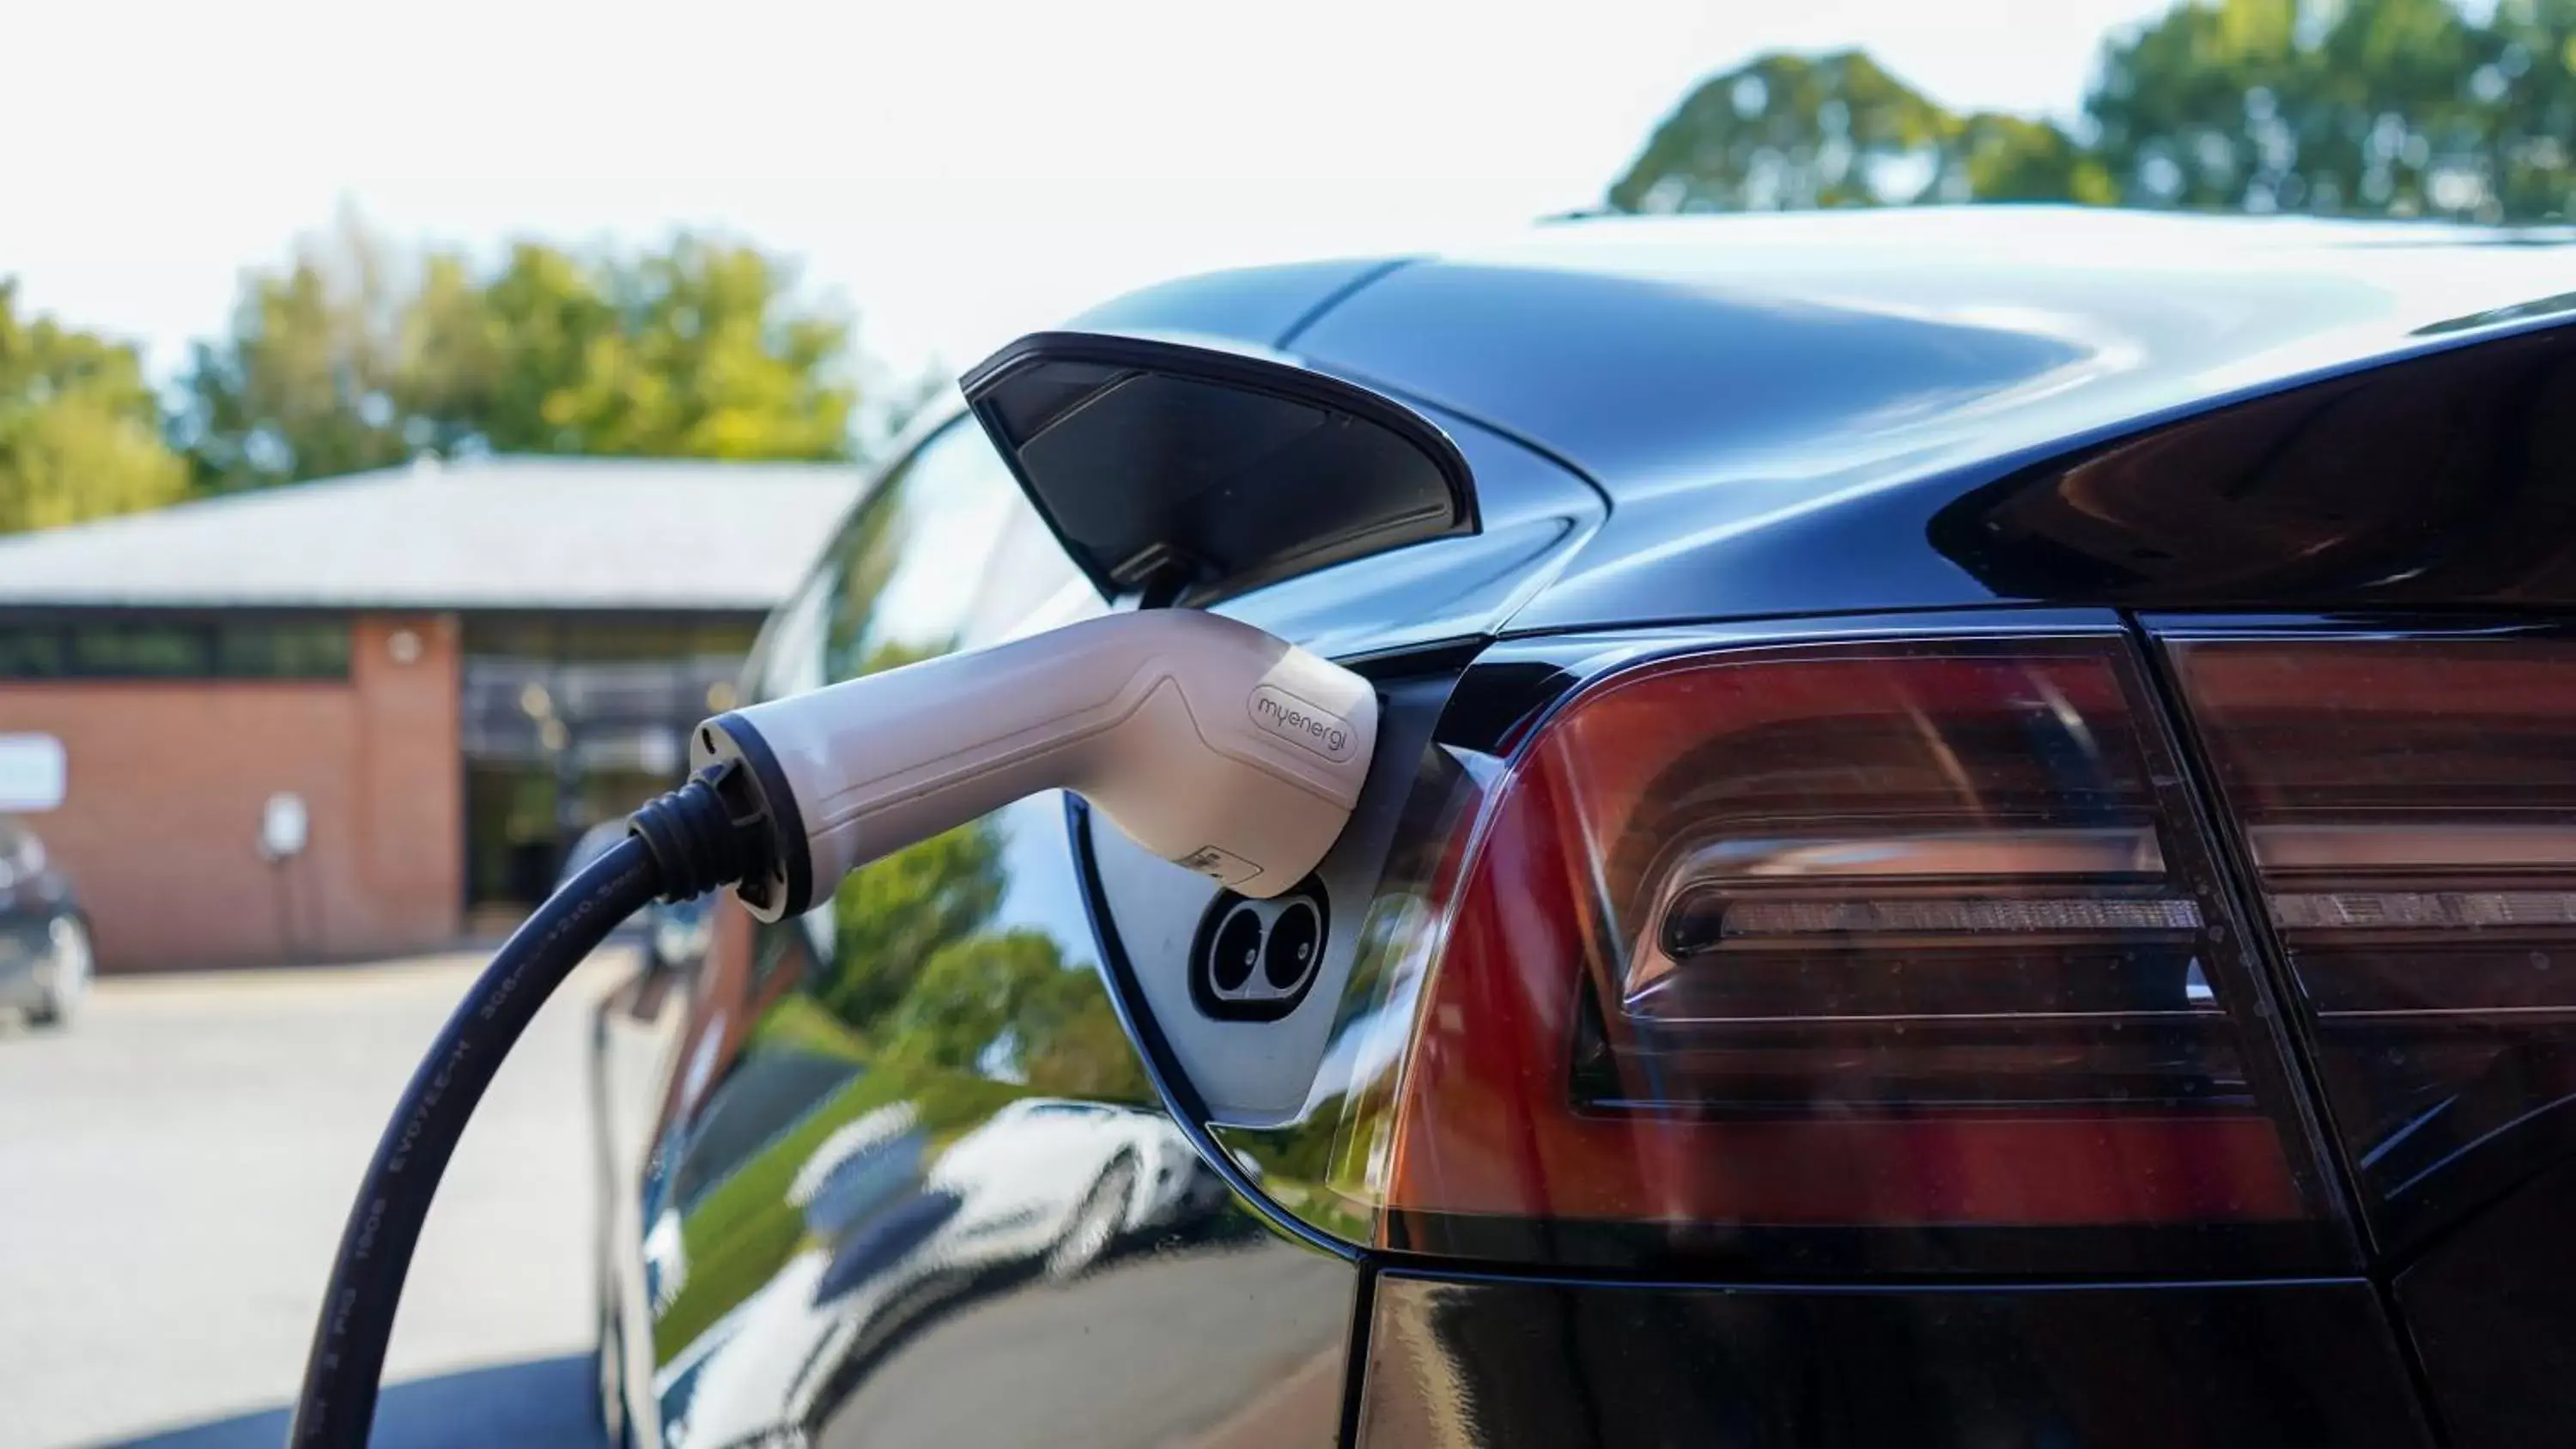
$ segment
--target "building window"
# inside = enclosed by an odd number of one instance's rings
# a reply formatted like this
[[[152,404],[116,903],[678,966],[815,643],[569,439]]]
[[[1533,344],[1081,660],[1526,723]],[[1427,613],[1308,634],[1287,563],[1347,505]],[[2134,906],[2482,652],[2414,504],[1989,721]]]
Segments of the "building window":
[[[346,678],[350,668],[351,633],[345,621],[322,623],[224,623],[217,626],[215,637],[215,675],[226,678],[280,678],[309,679]]]
[[[269,619],[202,616],[191,618],[130,619],[118,618],[0,620],[0,680],[103,679],[200,680],[343,680],[350,671],[350,628],[346,617]]]
[[[66,672],[64,641],[59,631],[0,625],[0,679],[41,679],[61,676]]]
[[[203,626],[139,623],[109,623],[73,626],[68,630],[70,674],[86,678],[157,678],[202,679],[213,675],[212,629]]]
[[[529,904],[544,898],[583,831],[618,819],[682,779],[688,734],[699,720],[730,705],[743,661],[759,623],[755,617],[468,615],[463,623],[460,679],[460,738],[467,774],[468,905]]]

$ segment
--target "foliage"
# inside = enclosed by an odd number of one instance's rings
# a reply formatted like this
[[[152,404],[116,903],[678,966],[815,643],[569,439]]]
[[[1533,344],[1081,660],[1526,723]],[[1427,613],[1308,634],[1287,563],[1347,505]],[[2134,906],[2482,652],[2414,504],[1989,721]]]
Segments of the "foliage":
[[[1078,979],[1063,969],[1062,954],[1053,941],[1041,932],[1023,929],[990,934],[980,933],[945,944],[923,961],[903,1001],[889,1015],[884,1028],[887,1039],[904,1059],[939,1070],[974,1071],[997,1044],[1007,1047],[1048,1035],[1068,1000],[1056,983]]]
[[[878,1039],[887,1018],[912,991],[925,966],[938,952],[979,932],[1000,904],[1002,885],[999,837],[982,821],[943,833],[875,861],[844,878],[833,897],[834,963],[814,989],[822,1004],[866,1039]]]
[[[853,872],[835,893],[832,962],[811,985],[818,1000],[860,1040],[880,1044],[877,1066],[915,1072],[973,1072],[1010,1080],[1049,1094],[1134,1102],[1150,1101],[1152,1093],[1094,969],[1066,959],[1056,941],[1039,931],[993,927],[1004,888],[999,835],[989,818],[927,840]]]
[[[1613,210],[1650,212],[1771,209],[1996,200],[2523,221],[2576,216],[2576,0],[2499,0],[2485,21],[2471,20],[2449,0],[2186,0],[2158,19],[2107,43],[2078,128],[1993,113],[1951,114],[1858,53],[1765,56],[1702,83],[1674,112],[1608,194]]]
[[[791,267],[751,247],[682,234],[659,251],[581,255],[523,240],[487,275],[456,250],[403,255],[347,216],[329,236],[301,245],[285,271],[248,277],[228,336],[196,348],[184,382],[187,403],[175,427],[205,488],[230,490],[385,466],[424,451],[829,460],[849,455],[857,394],[846,318],[799,296]]]
[[[157,405],[133,348],[44,319],[19,316],[15,282],[0,279],[0,532],[59,525],[94,517],[162,506],[180,496],[187,485],[185,467],[161,440]]]
[[[870,1054],[867,1043],[809,995],[792,992],[769,1007],[756,1023],[750,1039],[751,1050],[766,1053],[792,1053],[831,1058],[863,1065]]]
[[[904,1103],[934,1152],[1028,1093],[1112,1102],[1150,1103],[1153,1091],[1093,967],[1067,958],[1055,940],[1038,931],[998,926],[1006,875],[1000,832],[990,817],[887,856],[847,876],[832,898],[828,953],[820,960],[802,922],[767,928],[794,958],[800,987],[766,1008],[751,1037],[753,1052],[816,1054],[860,1065],[857,1073],[711,1185],[682,1218],[688,1278],[654,1328],[657,1352],[667,1361],[808,1244],[808,1226],[788,1187],[839,1128],[879,1108]]]
[[[1999,115],[1953,116],[1855,50],[1815,57],[1771,54],[1703,83],[1661,127],[1609,197],[1615,210],[1648,212],[1800,209],[1994,197],[2060,197],[2102,189],[2099,176],[2078,173],[2085,158],[2053,126]]]

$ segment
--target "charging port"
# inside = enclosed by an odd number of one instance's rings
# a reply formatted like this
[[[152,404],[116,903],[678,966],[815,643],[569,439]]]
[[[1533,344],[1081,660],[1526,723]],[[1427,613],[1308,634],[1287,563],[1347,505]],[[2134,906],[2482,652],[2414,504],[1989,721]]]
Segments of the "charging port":
[[[1201,1012],[1219,1020],[1270,1021],[1285,1017],[1302,1002],[1317,975],[1326,944],[1327,915],[1322,884],[1311,877],[1275,899],[1254,901],[1231,892],[1221,892],[1203,916],[1194,946],[1190,972],[1191,997]]]

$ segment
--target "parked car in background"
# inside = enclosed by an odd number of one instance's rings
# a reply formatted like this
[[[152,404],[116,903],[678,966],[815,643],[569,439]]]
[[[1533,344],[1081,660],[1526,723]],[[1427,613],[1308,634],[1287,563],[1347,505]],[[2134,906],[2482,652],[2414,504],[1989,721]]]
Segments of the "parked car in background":
[[[14,1007],[36,1026],[61,1026],[77,1012],[90,983],[94,965],[90,929],[68,877],[53,866],[37,833],[17,818],[0,815],[0,1007]]]
[[[648,1161],[608,1172],[601,1374],[610,1423],[634,1443],[1469,1446],[2502,1445],[2560,1441],[2576,1411],[2576,656],[2576,249],[2561,235],[2034,210],[1568,222],[1476,250],[1192,277],[1115,301],[969,375],[971,411],[925,423],[765,629],[747,675],[766,699],[1119,608],[1207,606],[1346,662],[1378,684],[1383,722],[1363,807],[1310,882],[1262,903],[1144,853],[1069,798],[1030,799],[859,871],[805,916],[756,926],[728,899],[676,1038]],[[1147,1213],[1145,1184],[1180,1143],[1229,1193],[1200,1210]]]

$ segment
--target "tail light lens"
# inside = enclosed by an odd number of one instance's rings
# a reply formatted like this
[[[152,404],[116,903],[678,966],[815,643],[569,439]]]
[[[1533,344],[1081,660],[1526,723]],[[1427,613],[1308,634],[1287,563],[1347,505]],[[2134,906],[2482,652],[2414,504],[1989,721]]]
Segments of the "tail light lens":
[[[2178,640],[2168,645],[2179,682],[2255,871],[2297,989],[2300,1026],[2310,1037],[2334,1125],[2373,1225],[2392,1247],[2417,1240],[2576,1150],[2576,646],[2539,639],[2485,637],[2431,640],[2282,638]]]
[[[1417,954],[1408,1047],[1379,1104],[1358,1184],[1387,1246],[1472,1257],[1648,1266],[1673,1256],[1750,1258],[1767,1271],[2007,1271],[2317,1266],[2338,1259],[2337,1238],[2263,997],[2173,761],[2117,637],[1991,643],[1856,643],[1743,649],[1656,662],[1599,679],[1556,710],[1488,777],[1476,835],[1438,873],[1435,935]]]

